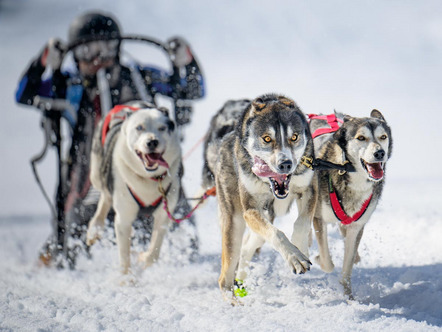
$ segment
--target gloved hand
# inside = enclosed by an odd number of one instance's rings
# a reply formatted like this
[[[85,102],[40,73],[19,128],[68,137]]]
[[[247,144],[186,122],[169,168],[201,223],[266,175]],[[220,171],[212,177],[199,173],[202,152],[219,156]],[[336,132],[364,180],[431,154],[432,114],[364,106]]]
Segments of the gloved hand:
[[[189,64],[193,60],[193,56],[189,45],[183,38],[179,37],[173,37],[167,41],[169,55],[174,65],[178,67],[182,67]]]
[[[47,67],[48,66],[55,70],[59,69],[65,55],[67,48],[65,44],[60,40],[55,38],[51,38],[46,45],[41,55],[40,60],[43,67]]]

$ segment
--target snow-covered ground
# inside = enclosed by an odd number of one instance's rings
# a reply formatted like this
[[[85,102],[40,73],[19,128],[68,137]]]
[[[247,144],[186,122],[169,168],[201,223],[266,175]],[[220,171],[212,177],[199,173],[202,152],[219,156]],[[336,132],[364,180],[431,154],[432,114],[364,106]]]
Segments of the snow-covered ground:
[[[325,274],[315,264],[309,273],[299,276],[292,274],[281,257],[266,244],[259,258],[253,262],[248,288],[249,292],[242,307],[232,307],[223,301],[217,283],[220,266],[220,233],[216,217],[216,204],[213,198],[198,214],[198,231],[201,242],[200,258],[191,263],[167,242],[160,262],[147,270],[136,272],[137,282],[136,286],[120,286],[116,247],[107,240],[92,249],[93,259],[81,258],[75,271],[40,268],[36,264],[36,253],[49,231],[47,218],[8,218],[0,220],[0,325],[7,330],[54,331],[311,331],[442,331],[442,265],[440,236],[442,232],[439,209],[442,190],[439,184],[423,181],[411,185],[392,180],[388,182],[383,200],[366,229],[360,248],[362,262],[355,267],[353,284],[356,301],[347,303],[338,280],[343,256],[343,244],[336,227],[330,227],[331,249],[336,267],[333,273]],[[285,218],[277,223],[289,235],[291,218]],[[312,257],[318,253],[315,243],[311,251]]]
[[[442,3],[436,0],[416,1],[280,1],[232,0],[220,2],[196,1],[131,1],[81,0],[66,2],[51,0],[0,0],[0,101],[2,105],[0,142],[0,330],[13,331],[371,331],[442,331],[442,179],[440,149],[442,134],[437,123],[442,104]],[[364,117],[374,108],[381,110],[393,129],[394,151],[388,166],[387,181],[382,201],[366,228],[360,249],[362,262],[354,268],[353,285],[356,301],[348,303],[343,296],[339,280],[343,255],[343,244],[336,227],[330,227],[330,244],[336,268],[332,274],[325,274],[315,264],[306,275],[294,276],[278,254],[266,244],[253,265],[248,283],[249,293],[241,307],[231,307],[222,300],[217,283],[220,266],[221,239],[216,213],[216,200],[212,198],[196,215],[201,248],[199,257],[192,263],[171,242],[178,241],[179,233],[170,234],[159,263],[144,271],[136,271],[137,284],[120,287],[116,247],[111,242],[112,237],[93,248],[91,259],[81,258],[75,271],[47,269],[36,266],[37,253],[50,231],[48,209],[34,181],[28,161],[42,146],[38,112],[16,105],[13,96],[18,79],[28,62],[51,36],[66,38],[68,24],[76,15],[90,8],[107,9],[118,17],[125,32],[150,35],[162,40],[179,33],[190,41],[203,67],[207,80],[207,97],[195,103],[193,123],[187,130],[183,150],[185,154],[202,137],[214,112],[229,98],[252,98],[265,92],[280,92],[294,98],[304,111],[310,113],[338,111]],[[192,195],[198,187],[202,162],[200,145],[185,161],[186,174],[184,180],[188,194]],[[49,191],[54,185],[54,157],[52,152],[39,169]],[[296,210],[293,215],[277,221],[277,225],[289,234]],[[318,253],[315,242],[310,252],[312,257]]]

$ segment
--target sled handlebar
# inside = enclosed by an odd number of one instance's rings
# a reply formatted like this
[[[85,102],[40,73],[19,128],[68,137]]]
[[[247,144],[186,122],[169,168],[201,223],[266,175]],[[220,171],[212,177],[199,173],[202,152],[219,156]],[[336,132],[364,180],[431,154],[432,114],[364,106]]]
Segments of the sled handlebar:
[[[121,36],[117,38],[111,39],[114,40],[121,40],[119,41],[127,40],[140,41],[152,44],[162,49],[166,52],[168,52],[168,49],[167,45],[160,41],[156,39],[147,36],[135,35],[128,35],[126,36]],[[95,38],[90,38],[92,39],[88,39],[77,42],[72,44],[68,47],[67,51],[71,51],[76,47],[82,44],[88,43],[89,42],[98,40],[102,40],[103,39]]]

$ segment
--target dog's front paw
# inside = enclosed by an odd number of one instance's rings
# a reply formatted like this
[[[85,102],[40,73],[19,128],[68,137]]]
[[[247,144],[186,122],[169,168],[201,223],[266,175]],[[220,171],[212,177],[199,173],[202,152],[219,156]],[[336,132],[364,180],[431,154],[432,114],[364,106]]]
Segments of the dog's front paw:
[[[310,270],[310,267],[312,264],[308,258],[298,249],[294,246],[293,245],[293,250],[287,254],[286,259],[287,263],[288,261],[289,266],[295,274],[303,274]]]
[[[331,260],[325,261],[322,258],[322,256],[318,255],[315,258],[315,263],[317,263],[321,268],[324,272],[329,273],[333,271],[334,267],[334,265],[332,261]]]
[[[231,290],[221,290],[224,301],[231,305],[232,306],[242,306],[243,304],[237,296],[235,296],[234,292]]]
[[[90,225],[88,228],[87,233],[86,242],[87,246],[91,246],[102,237],[103,228],[102,227]]]

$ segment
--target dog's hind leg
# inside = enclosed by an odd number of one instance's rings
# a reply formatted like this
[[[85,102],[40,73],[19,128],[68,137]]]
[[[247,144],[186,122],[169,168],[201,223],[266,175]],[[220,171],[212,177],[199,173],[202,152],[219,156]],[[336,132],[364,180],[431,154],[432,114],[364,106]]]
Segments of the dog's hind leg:
[[[237,273],[236,279],[245,280],[247,276],[247,272],[246,270],[251,260],[257,249],[261,248],[265,241],[262,237],[257,234],[253,232],[249,232],[244,238],[241,250],[240,258]]]
[[[356,257],[359,244],[363,234],[364,227],[359,226],[356,222],[346,229],[345,244],[344,259],[342,271],[342,276],[341,283],[344,288],[344,295],[348,296],[350,300],[353,300],[351,280],[352,271],[354,263]]]
[[[93,245],[96,241],[100,239],[105,224],[105,220],[110,210],[112,202],[110,197],[106,194],[102,192],[99,199],[96,211],[88,226],[86,242],[88,246]]]
[[[313,220],[313,224],[318,245],[319,249],[319,255],[315,259],[316,263],[318,263],[323,271],[329,273],[333,271],[334,265],[332,259],[330,255],[328,243],[327,224],[320,219],[315,217]]]

